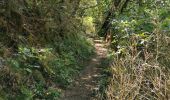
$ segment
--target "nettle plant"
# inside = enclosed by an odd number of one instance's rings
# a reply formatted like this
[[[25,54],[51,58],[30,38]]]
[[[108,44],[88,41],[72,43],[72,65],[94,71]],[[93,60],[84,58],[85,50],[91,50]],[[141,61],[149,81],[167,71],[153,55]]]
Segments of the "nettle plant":
[[[51,48],[37,49],[33,47],[26,47],[20,46],[18,50],[18,54],[14,55],[14,58],[10,58],[9,61],[12,67],[13,66],[15,68],[21,68],[31,73],[33,69],[41,69],[41,70],[46,72],[50,74],[53,74],[54,73],[48,64],[49,63],[51,59],[55,57],[52,53],[52,49]]]

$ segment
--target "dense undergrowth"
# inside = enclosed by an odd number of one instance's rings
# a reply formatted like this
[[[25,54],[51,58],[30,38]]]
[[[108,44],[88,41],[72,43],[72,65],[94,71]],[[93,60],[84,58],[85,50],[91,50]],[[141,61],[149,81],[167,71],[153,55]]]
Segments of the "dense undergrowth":
[[[164,100],[168,100],[170,97],[170,74],[169,76],[170,70],[170,64],[169,66],[170,58],[170,47],[169,20],[170,16],[169,15],[169,3],[165,1],[160,1],[153,0],[149,1],[145,1],[139,6],[138,3],[130,2],[124,13],[121,14],[114,18],[112,24],[112,28],[113,40],[110,45],[111,49],[110,50],[110,56],[113,62],[112,61],[111,67],[106,69],[109,77],[104,79],[104,88],[99,98],[102,98],[108,100]]]
[[[55,0],[45,1],[41,0],[37,1],[3,1],[1,5],[0,18],[0,99],[5,100],[32,100],[37,99],[54,100],[58,99],[61,93],[61,89],[65,89],[71,84],[75,77],[83,67],[83,61],[87,60],[94,54],[93,49],[91,41],[88,41],[83,32],[80,28],[81,24],[81,20],[76,14],[77,6],[72,6],[80,1],[63,1]]]
[[[73,80],[74,77],[82,68],[83,61],[88,59],[93,53],[93,48],[89,45],[92,45],[88,42],[86,42],[85,38],[81,37],[83,38],[71,39],[66,39],[59,43],[50,44],[46,44],[51,45],[43,48],[31,47],[30,46],[21,44],[18,48],[18,52],[7,58],[2,58],[4,65],[1,65],[1,73],[0,77],[1,89],[0,95],[1,93],[1,98],[6,99],[25,99],[42,98],[54,99],[54,98],[59,96],[60,92],[59,86],[64,88],[70,85],[70,84]],[[0,51],[3,55],[0,56],[6,55],[4,51],[8,48],[4,48],[5,49]],[[59,52],[55,50],[59,48]]]

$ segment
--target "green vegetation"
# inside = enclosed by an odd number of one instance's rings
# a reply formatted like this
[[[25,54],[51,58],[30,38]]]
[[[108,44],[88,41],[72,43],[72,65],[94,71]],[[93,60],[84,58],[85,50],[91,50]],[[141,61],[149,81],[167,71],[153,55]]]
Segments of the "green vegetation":
[[[99,93],[98,95],[100,99],[107,100],[136,100],[140,99],[145,100],[166,100],[170,99],[170,36],[170,0],[1,0],[0,3],[0,99],[5,100],[31,100],[38,99],[57,100],[65,89],[67,89],[74,82],[74,78],[84,67],[84,62],[88,61],[93,54],[95,54],[92,40],[88,38],[100,36],[105,38],[109,46],[108,58],[101,63],[101,68],[103,68],[103,77],[101,77]]]
[[[170,58],[169,60],[170,55],[169,48],[170,50],[169,40],[170,42],[169,35],[169,20],[168,22],[169,16],[169,8],[170,4],[168,0],[161,1],[157,0],[143,0],[135,1],[131,2],[127,0],[127,4],[126,4],[125,8],[114,9],[115,13],[111,13],[115,16],[111,16],[112,20],[111,25],[108,27],[112,34],[112,41],[110,44],[110,53],[109,57],[111,57],[112,61],[111,67],[107,68],[107,73],[109,70],[109,77],[106,81],[107,88],[105,88],[105,92],[99,97],[108,100],[136,100],[140,99],[145,100],[165,100],[170,98],[169,91],[170,91],[169,82],[170,78],[169,75],[169,71],[170,65],[169,67]],[[122,5],[120,2],[118,5]],[[123,9],[123,11],[120,10]],[[105,30],[105,28],[102,29]]]
[[[77,14],[78,12],[76,6],[74,8],[73,4],[79,4],[79,1],[66,2],[57,0],[43,1],[44,0],[34,1],[25,0],[21,1],[3,1],[1,5],[2,5],[0,20],[0,58],[0,97],[3,99],[7,99],[11,100],[15,99],[20,100],[45,99],[51,100],[55,100],[60,97],[61,89],[67,88],[71,84],[74,79],[74,76],[79,73],[80,70],[83,69],[83,61],[88,60],[94,52],[91,41],[87,40],[81,28],[82,23],[80,18]]]

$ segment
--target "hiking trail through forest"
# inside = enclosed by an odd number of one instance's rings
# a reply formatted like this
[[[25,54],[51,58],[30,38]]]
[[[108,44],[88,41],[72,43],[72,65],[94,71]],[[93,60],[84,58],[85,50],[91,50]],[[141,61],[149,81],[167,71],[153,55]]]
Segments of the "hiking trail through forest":
[[[65,90],[64,94],[63,95],[60,100],[96,100],[94,96],[94,91],[98,89],[98,82],[101,75],[101,72],[102,68],[100,68],[102,60],[105,59],[107,54],[107,50],[105,42],[101,39],[94,39],[94,46],[96,50],[96,55],[92,57],[90,61],[88,62],[87,63],[84,69],[80,74],[77,78],[76,76],[75,83],[74,81],[73,86]]]

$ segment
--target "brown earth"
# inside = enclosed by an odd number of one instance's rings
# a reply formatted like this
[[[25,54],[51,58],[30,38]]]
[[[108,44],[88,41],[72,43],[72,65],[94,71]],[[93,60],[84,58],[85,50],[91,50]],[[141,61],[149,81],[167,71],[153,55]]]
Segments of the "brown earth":
[[[88,62],[87,63],[85,69],[81,72],[79,76],[77,76],[74,83],[72,87],[67,89],[64,93],[60,100],[101,100],[98,97],[98,99],[95,97],[95,93],[98,89],[99,88],[98,83],[99,79],[101,75],[101,70],[102,70],[100,66],[103,59],[106,58],[107,50],[105,46],[105,44],[102,40],[98,39],[96,39],[95,41],[94,39],[94,44],[96,51],[96,55]]]

